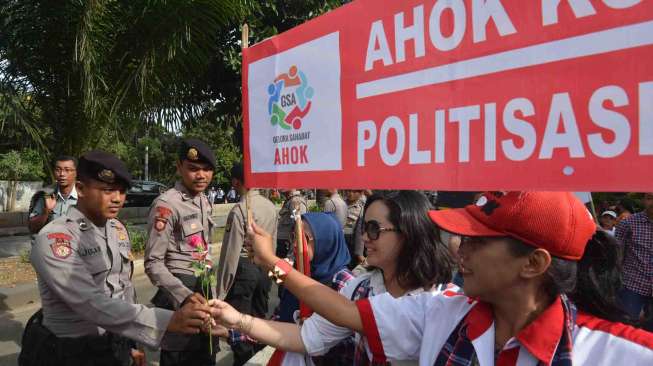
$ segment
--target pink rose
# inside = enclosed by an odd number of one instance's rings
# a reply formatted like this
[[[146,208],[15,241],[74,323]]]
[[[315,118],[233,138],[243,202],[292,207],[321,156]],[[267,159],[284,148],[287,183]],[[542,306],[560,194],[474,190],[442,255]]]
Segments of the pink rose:
[[[203,238],[200,234],[196,234],[191,236],[188,240],[188,244],[192,247],[196,249],[204,250],[205,247]]]

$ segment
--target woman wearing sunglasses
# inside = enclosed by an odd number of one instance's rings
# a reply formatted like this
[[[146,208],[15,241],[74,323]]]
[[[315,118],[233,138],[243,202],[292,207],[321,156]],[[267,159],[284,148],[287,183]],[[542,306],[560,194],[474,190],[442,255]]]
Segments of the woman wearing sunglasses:
[[[268,268],[273,268],[288,289],[327,319],[365,335],[374,363],[407,359],[419,360],[420,365],[653,365],[653,334],[624,324],[629,320],[617,304],[616,295],[620,286],[620,255],[614,238],[599,230],[585,207],[573,194],[566,192],[497,192],[483,194],[476,203],[465,208],[432,212],[428,215],[440,228],[464,237],[460,250],[460,271],[464,278],[465,295],[447,292],[434,296],[414,296],[397,299],[385,294],[352,302],[279,263],[272,253],[270,237],[253,225],[255,260]],[[228,316],[231,322],[252,326],[246,315],[240,320]],[[214,317],[225,317],[220,303],[215,303]]]
[[[425,292],[432,296],[439,291],[437,284],[447,284],[451,280],[452,263],[446,247],[441,243],[435,226],[428,218],[427,214],[431,207],[427,198],[417,191],[395,191],[371,196],[367,201],[364,211],[363,239],[368,255],[367,259],[368,271],[347,283],[340,292],[342,297],[351,300],[358,300],[388,292],[390,297],[397,298],[408,295],[413,296]],[[366,364],[367,359],[363,338],[347,328],[336,326],[317,314],[311,316],[300,326],[256,319],[238,313],[226,303],[216,302],[221,311],[219,320],[229,327],[242,331],[259,341],[280,349],[322,357],[312,359],[326,365]]]

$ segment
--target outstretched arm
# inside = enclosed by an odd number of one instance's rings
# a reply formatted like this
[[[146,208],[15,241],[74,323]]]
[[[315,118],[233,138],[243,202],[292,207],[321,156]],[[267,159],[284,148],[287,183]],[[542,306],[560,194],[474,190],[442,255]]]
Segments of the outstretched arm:
[[[263,343],[282,350],[298,353],[305,353],[305,348],[301,338],[300,328],[297,324],[291,323],[272,321],[253,317],[249,315],[240,313],[227,303],[219,300],[210,300],[208,304],[212,306],[212,316],[221,324],[226,327],[245,334],[259,342]],[[221,333],[213,335],[225,335]]]
[[[285,288],[292,292],[299,299],[325,318],[334,324],[348,328],[360,333],[364,333],[363,325],[356,304],[340,295],[335,291],[293,269],[286,276],[284,282]],[[272,239],[270,235],[253,223],[249,234],[252,247],[255,263],[267,270],[271,270],[280,259],[274,253]]]

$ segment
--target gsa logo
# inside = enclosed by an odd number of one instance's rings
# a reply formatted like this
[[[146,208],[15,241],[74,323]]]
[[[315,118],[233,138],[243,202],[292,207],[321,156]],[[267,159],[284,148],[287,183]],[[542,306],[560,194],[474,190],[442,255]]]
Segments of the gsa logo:
[[[311,108],[311,101],[314,95],[314,90],[308,83],[306,75],[293,64],[287,73],[283,73],[277,76],[274,80],[268,87],[268,113],[270,117],[270,121],[273,126],[278,125],[282,128],[288,130],[294,129],[297,130],[301,128],[303,118],[308,115]]]

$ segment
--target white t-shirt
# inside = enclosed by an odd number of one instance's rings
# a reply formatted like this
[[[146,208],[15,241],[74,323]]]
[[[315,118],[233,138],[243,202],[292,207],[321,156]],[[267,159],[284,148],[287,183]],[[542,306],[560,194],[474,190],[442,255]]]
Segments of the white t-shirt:
[[[489,305],[475,301],[463,295],[449,291],[436,295],[426,294],[395,299],[385,294],[358,301],[357,305],[365,328],[365,333],[370,350],[390,361],[406,359],[419,360],[419,365],[432,366],[452,332],[467,315],[468,335],[472,343],[481,366],[491,366],[495,364],[494,345],[495,331],[492,311]],[[609,322],[578,311],[574,331],[572,361],[574,365],[611,365],[653,365],[653,334],[618,323]],[[514,338],[508,341],[499,356],[499,365],[536,365],[540,361],[549,364],[557,346],[563,328],[564,310],[558,298],[553,304]]]
[[[301,330],[301,336],[307,353],[312,356],[318,356],[326,354],[330,349],[349,336],[354,335],[356,344],[361,343],[361,336],[347,328],[338,326],[330,322],[318,314],[314,314],[304,321]],[[352,296],[362,282],[369,279],[371,289],[369,297],[381,294],[387,293],[384,283],[383,275],[380,270],[372,270],[372,271],[364,273],[348,282],[346,286],[341,289],[340,294],[351,300]],[[423,289],[419,289],[408,292],[405,296],[413,296],[424,293],[433,296],[441,291],[435,288],[430,291],[426,292]],[[415,361],[407,361],[402,362],[396,361],[392,365],[416,365]]]

